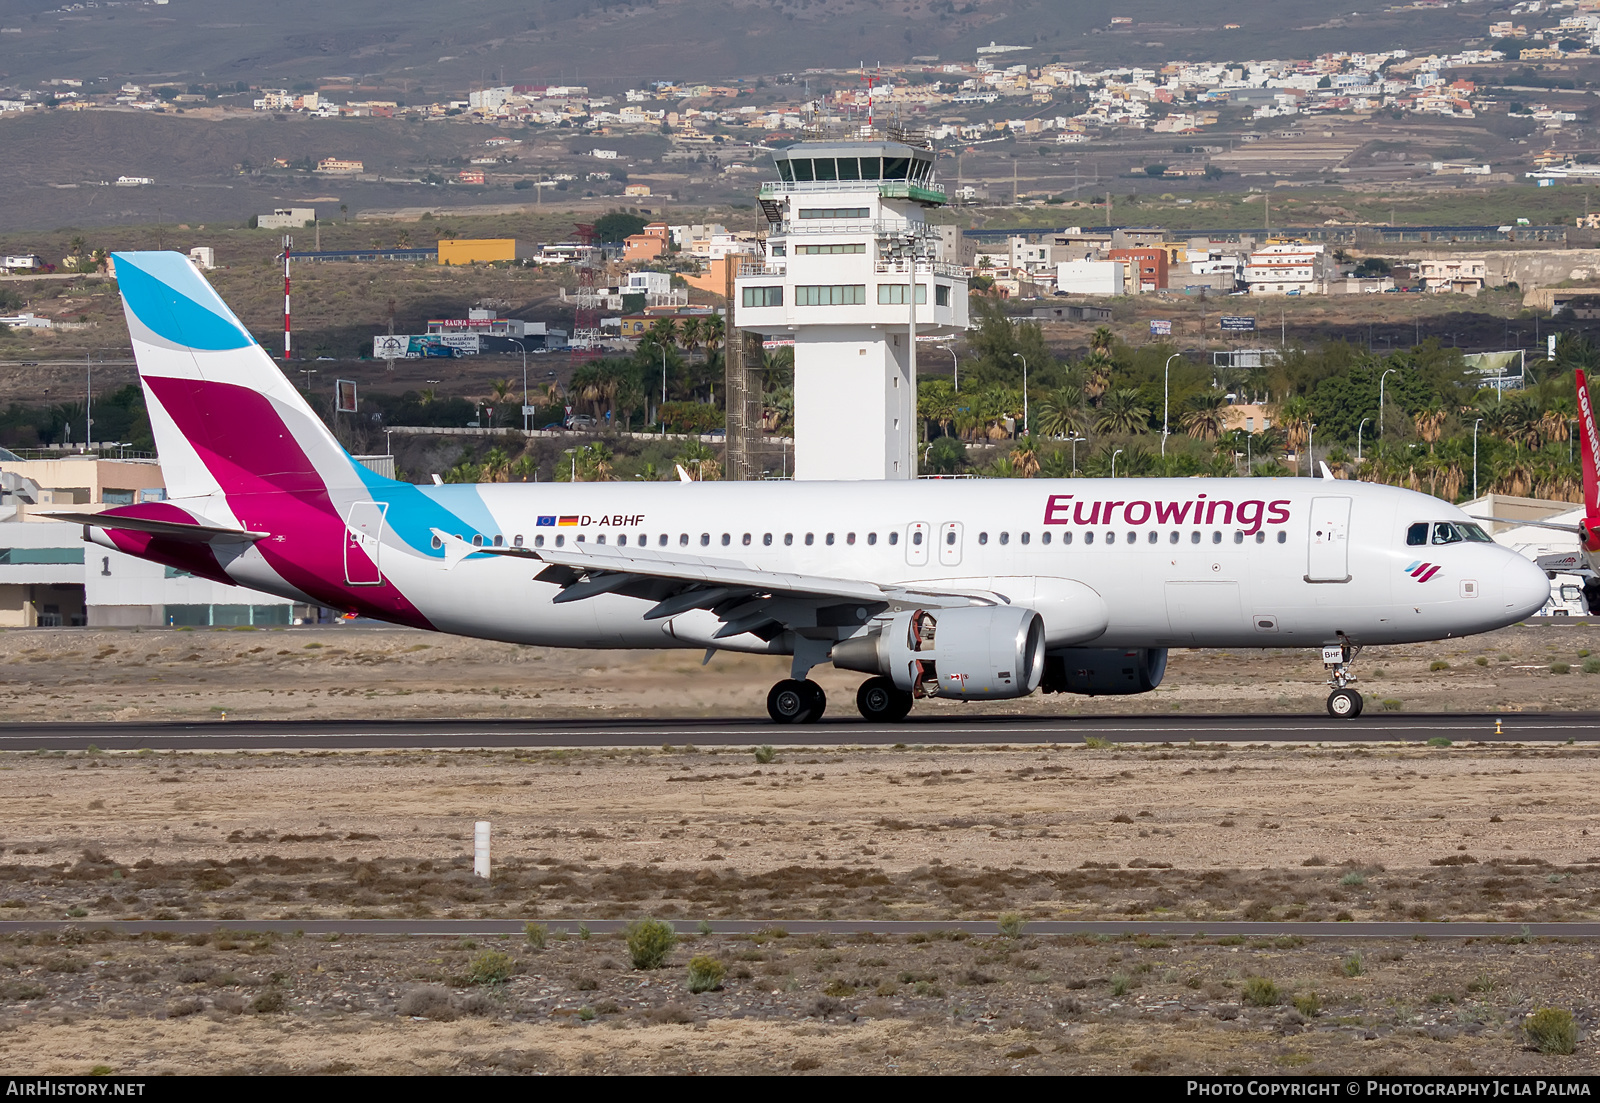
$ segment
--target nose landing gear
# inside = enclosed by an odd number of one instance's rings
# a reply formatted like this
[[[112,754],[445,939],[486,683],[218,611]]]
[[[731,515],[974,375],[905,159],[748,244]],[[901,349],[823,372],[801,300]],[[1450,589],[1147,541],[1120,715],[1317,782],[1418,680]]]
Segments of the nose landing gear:
[[[777,724],[800,724],[813,723],[820,719],[826,708],[826,692],[816,683],[809,680],[786,679],[775,684],[768,693],[767,706],[771,719]]]
[[[1329,685],[1333,687],[1326,704],[1328,714],[1335,719],[1352,719],[1360,715],[1364,706],[1364,696],[1358,691],[1346,687],[1356,680],[1348,669],[1362,648],[1353,645],[1340,633],[1341,644],[1324,646],[1322,652],[1324,665],[1329,671]]]

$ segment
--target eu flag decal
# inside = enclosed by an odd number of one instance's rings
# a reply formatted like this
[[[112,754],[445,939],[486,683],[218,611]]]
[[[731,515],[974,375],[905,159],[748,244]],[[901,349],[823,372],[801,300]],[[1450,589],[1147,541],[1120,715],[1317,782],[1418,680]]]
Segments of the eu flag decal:
[[[536,524],[536,527],[556,527],[556,517],[552,515],[548,516],[538,516]]]

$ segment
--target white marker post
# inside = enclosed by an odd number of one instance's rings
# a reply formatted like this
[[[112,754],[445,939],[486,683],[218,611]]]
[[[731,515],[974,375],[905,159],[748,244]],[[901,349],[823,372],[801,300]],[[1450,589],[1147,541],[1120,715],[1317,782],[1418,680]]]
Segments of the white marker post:
[[[474,874],[486,880],[490,878],[490,848],[491,826],[490,821],[476,821],[474,832]]]

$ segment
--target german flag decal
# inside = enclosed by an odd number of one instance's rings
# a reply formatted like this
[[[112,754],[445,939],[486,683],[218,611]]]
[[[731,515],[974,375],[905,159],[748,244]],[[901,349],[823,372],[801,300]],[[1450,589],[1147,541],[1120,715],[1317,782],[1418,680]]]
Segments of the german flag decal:
[[[579,515],[567,515],[565,516],[560,516],[558,522],[558,527],[579,526]]]

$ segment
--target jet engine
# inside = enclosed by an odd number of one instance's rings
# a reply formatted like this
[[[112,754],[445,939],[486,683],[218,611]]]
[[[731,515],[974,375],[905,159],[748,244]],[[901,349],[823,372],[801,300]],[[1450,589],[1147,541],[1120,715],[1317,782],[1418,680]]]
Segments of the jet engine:
[[[1050,652],[1047,656],[1042,686],[1045,693],[1064,692],[1091,695],[1128,695],[1152,691],[1162,682],[1167,662],[1167,650],[1163,648],[1074,648]]]
[[[889,676],[898,688],[917,697],[939,697],[963,700],[1005,699],[1027,696],[1041,683],[1045,659],[1045,629],[1042,617],[1034,610],[1011,605],[910,611],[897,614],[879,630],[835,644],[830,655],[835,667]]]

